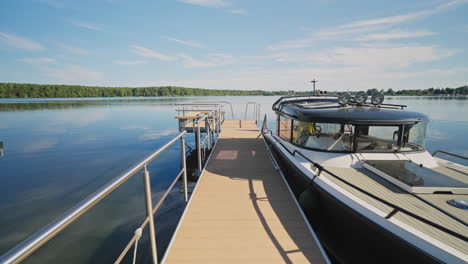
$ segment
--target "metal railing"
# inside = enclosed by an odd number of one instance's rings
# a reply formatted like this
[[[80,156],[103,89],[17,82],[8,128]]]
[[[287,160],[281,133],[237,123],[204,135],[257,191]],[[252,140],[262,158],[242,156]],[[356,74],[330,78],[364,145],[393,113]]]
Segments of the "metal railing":
[[[247,102],[246,105],[244,116],[244,120],[247,120],[248,109],[249,105],[253,105],[253,116],[256,123],[257,124],[259,124],[260,120],[260,113],[261,105],[256,103],[257,102]]]
[[[139,170],[144,169],[144,182],[147,208],[152,208],[151,194],[150,196],[151,188],[149,178],[149,173],[147,170],[147,165],[173,144],[180,139],[184,142],[183,136],[187,133],[184,131],[160,148],[148,156],[142,161],[102,187],[59,217],[3,255],[0,259],[0,263],[17,263],[22,261],[76,220],[99,202],[106,197],[118,187],[135,175]],[[154,224],[150,216],[150,226],[151,246],[155,248],[154,235]],[[186,181],[186,174],[184,172],[184,182]],[[182,172],[186,171],[186,168],[182,168]],[[186,149],[183,146],[182,152]]]
[[[195,136],[195,142],[197,153],[197,164],[198,174],[200,174],[202,169],[202,150],[205,157],[206,155],[206,148],[202,148],[202,146],[206,146],[210,151],[214,142],[221,129],[221,125],[225,118],[224,105],[217,103],[210,104],[206,103],[190,103],[186,104],[175,104],[179,107],[175,110],[180,114],[181,111],[183,115],[179,117],[179,130],[190,128]],[[195,116],[184,117],[187,112],[191,112],[193,111],[197,112]],[[186,127],[188,120],[192,120],[192,127]],[[202,130],[201,132],[202,124],[206,135],[202,139]],[[202,106],[207,109],[202,110],[197,106]]]
[[[144,228],[149,224],[149,233],[152,261],[153,263],[157,263],[156,237],[153,217],[177,182],[182,176],[183,180],[184,199],[188,201],[187,173],[186,156],[185,149],[186,145],[185,138],[187,131],[182,131],[178,135],[137,164],[103,186],[95,192],[74,206],[62,215],[54,220],[0,257],[0,263],[4,264],[17,263],[21,262],[58,234],[92,208],[116,189],[131,178],[139,171],[143,169],[143,176],[145,192],[145,201],[147,216],[143,223],[135,232],[135,234],[116,261],[116,263],[120,263],[133,244],[135,244],[134,259],[136,258],[137,243]],[[180,139],[182,167],[177,176],[158,202],[154,208],[152,204],[150,176],[146,166],[155,159],[162,153]],[[202,172],[202,145],[208,145],[210,149],[215,143],[219,135],[224,117],[218,108],[201,117],[194,122],[194,126],[196,126],[198,170]],[[200,126],[205,120],[205,127],[207,134],[203,140],[200,140]]]
[[[231,103],[226,101],[207,101],[207,102],[185,103],[174,104],[178,107],[176,110],[178,113],[182,112],[183,116],[186,112],[197,111],[206,111],[207,109],[204,108],[208,108],[208,111],[212,110],[214,108],[221,108],[221,110],[224,110],[225,106],[226,105],[230,106],[231,114],[231,118],[234,119],[234,112],[233,107]]]
[[[195,131],[195,138],[197,153],[197,164],[198,172],[201,173],[202,169],[202,161],[206,154],[206,149],[211,150],[215,141],[221,130],[221,125],[224,120],[224,116],[222,113],[221,108],[218,108],[205,115],[193,121],[193,127],[197,127]],[[204,124],[205,132],[206,136],[202,137],[201,128],[200,124]],[[202,157],[202,151],[204,152]],[[207,148],[204,147],[207,146]]]
[[[178,107],[176,110],[178,113],[184,115],[189,112],[204,112],[209,111],[214,108],[219,108],[223,115],[226,105],[230,106],[231,113],[231,119],[234,120],[235,118],[234,116],[233,103],[225,101],[207,101],[205,102],[184,103],[174,104]],[[246,103],[235,103],[235,105],[245,105],[245,110],[243,119],[239,116],[239,120],[246,120],[249,112],[249,106],[252,105],[253,107],[253,119],[258,125],[261,120],[261,105],[255,102],[248,102]]]
[[[438,150],[434,152],[433,151],[432,156],[434,156],[438,153],[441,153],[451,156],[462,159],[467,160],[468,160],[468,158],[463,156],[459,155],[444,151],[440,150]]]

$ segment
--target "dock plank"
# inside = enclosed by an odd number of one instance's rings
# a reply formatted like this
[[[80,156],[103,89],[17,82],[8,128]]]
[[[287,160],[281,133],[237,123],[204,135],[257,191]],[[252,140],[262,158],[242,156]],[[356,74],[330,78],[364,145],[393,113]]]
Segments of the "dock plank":
[[[267,153],[266,147],[260,134],[253,121],[242,121],[242,125],[238,120],[224,122],[219,140],[211,158],[198,184],[165,258],[165,263],[326,263],[317,243],[309,230],[286,185],[280,175],[275,171]]]

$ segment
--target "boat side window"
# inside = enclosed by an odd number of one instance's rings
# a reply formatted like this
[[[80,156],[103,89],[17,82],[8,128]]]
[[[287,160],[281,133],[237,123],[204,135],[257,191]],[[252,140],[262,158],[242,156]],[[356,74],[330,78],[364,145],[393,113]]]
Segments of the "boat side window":
[[[403,129],[404,129],[401,146],[401,151],[412,151],[423,150],[425,146],[426,127],[427,125],[423,122],[419,122],[419,123],[404,125]]]
[[[289,142],[291,137],[292,119],[283,116],[279,116],[278,121],[277,128],[278,126],[278,135]]]
[[[292,143],[293,143],[302,147],[327,151],[349,151],[351,140],[349,133],[345,133],[346,125],[334,123],[325,123],[305,122],[294,120],[293,127]]]

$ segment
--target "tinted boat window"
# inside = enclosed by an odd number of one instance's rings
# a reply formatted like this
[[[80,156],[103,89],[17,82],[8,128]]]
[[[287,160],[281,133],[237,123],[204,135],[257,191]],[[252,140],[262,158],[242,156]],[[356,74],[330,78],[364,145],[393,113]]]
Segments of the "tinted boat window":
[[[355,152],[399,152],[424,150],[424,148],[426,129],[426,124],[422,122],[415,124],[408,124],[383,126],[361,125],[356,125],[355,146]]]
[[[426,123],[422,122],[419,123],[411,125],[405,125],[404,129],[405,129],[401,151],[406,151],[423,150],[425,146],[426,127],[427,127]]]
[[[400,133],[400,126],[369,126],[359,125],[356,130],[355,148],[356,152],[388,152],[397,151],[399,147],[398,144],[398,140]]]
[[[360,125],[332,123],[306,122],[291,119],[280,115],[277,120],[278,135],[284,139],[293,143],[298,146],[314,150],[337,152],[404,152],[424,150],[425,137],[426,131],[426,123],[422,122],[410,124],[376,125],[358,124]]]
[[[277,127],[279,128],[279,132],[278,130],[280,136],[288,141],[290,140],[291,134],[291,130],[292,120],[288,118],[281,116],[280,116],[278,120],[279,123]]]
[[[292,142],[300,146],[308,148],[329,151],[350,151],[350,137],[349,133],[345,133],[344,127],[340,124],[330,123],[321,123],[303,122],[294,120],[294,122]]]

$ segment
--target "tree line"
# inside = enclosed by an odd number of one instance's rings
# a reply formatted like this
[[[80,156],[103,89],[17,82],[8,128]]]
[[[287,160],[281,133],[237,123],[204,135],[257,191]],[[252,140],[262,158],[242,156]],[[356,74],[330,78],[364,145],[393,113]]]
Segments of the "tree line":
[[[312,91],[303,91],[294,93],[294,91],[273,91],[251,90],[229,90],[213,89],[191,88],[172,86],[131,88],[133,87],[105,87],[91,86],[69,85],[28,84],[18,83],[0,83],[0,98],[59,98],[82,97],[166,97],[181,96],[255,96],[260,95],[265,96],[278,95],[310,95]],[[370,89],[366,91],[369,95],[380,92],[386,95],[397,96],[437,96],[441,95],[450,96],[468,96],[468,87],[467,85],[456,88],[434,88],[414,90],[394,90],[390,88],[386,90]],[[336,94],[339,92],[329,92],[326,94]]]
[[[280,95],[288,94],[287,92],[277,91],[245,90],[228,90],[212,89],[190,88],[171,86],[130,88],[132,87],[105,87],[91,86],[69,85],[26,84],[18,83],[0,83],[0,98],[59,98],[82,97],[153,97],[176,96],[229,96]]]
[[[466,85],[456,88],[436,88],[408,90],[394,90],[390,88],[386,90],[379,90],[375,88],[367,90],[367,94],[370,95],[374,94],[376,92],[380,92],[385,95],[394,96],[468,96],[468,86]]]

